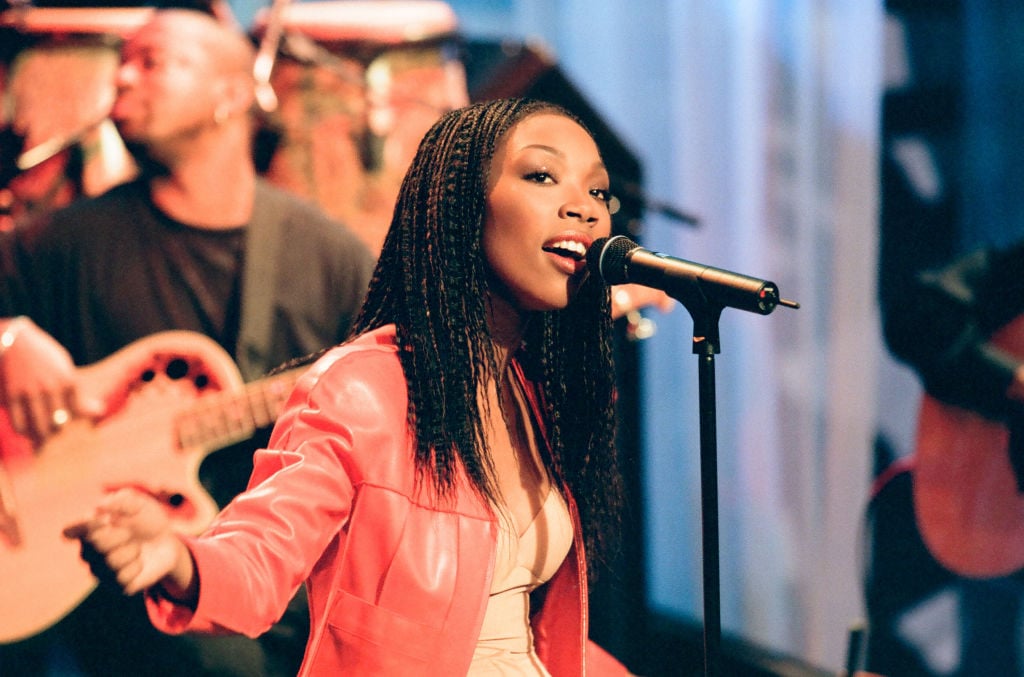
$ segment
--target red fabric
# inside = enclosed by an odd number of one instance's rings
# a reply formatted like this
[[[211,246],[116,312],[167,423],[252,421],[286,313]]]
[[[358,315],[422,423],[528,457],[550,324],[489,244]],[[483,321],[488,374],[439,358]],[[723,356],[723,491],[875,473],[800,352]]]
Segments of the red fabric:
[[[229,505],[202,537],[187,539],[199,572],[200,598],[194,613],[153,596],[146,597],[151,619],[164,632],[232,632],[255,636],[267,630],[282,612],[298,585],[306,580],[311,610],[311,634],[300,674],[466,675],[488,599],[496,547],[497,523],[491,510],[470,488],[464,475],[455,496],[442,501],[416,483],[412,466],[413,442],[406,425],[406,383],[396,353],[393,328],[384,328],[329,352],[300,380],[270,440],[269,449],[257,453],[249,489]],[[585,569],[577,510],[568,495],[576,535],[573,550],[550,583],[544,605],[533,621],[538,653],[553,676],[628,674],[604,651],[588,651]],[[584,656],[594,657],[596,670],[583,672]]]

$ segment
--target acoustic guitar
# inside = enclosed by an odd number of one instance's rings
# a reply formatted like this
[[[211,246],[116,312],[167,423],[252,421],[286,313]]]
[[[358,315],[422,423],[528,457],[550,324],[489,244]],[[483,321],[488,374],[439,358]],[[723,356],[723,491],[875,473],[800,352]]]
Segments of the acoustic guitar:
[[[1024,468],[1023,440],[1013,434],[1013,426],[940,401],[926,394],[920,407],[913,473],[913,496],[916,518],[925,543],[935,558],[954,573],[971,578],[989,578],[1008,575],[1024,568],[1024,494],[1018,482]],[[1024,356],[1024,315],[999,331],[992,339],[996,345],[1016,356]]]
[[[0,644],[30,637],[55,623],[72,610],[93,590],[97,582],[80,558],[78,543],[62,537],[63,527],[90,514],[106,492],[128,486],[144,490],[163,502],[177,530],[195,534],[209,523],[218,510],[216,504],[198,481],[200,462],[211,453],[251,436],[256,429],[271,424],[277,417],[301,370],[288,371],[245,385],[231,357],[215,342],[200,334],[184,331],[161,332],[133,343],[104,360],[78,370],[78,385],[113,394],[107,414],[100,420],[74,419],[35,450],[24,439],[14,434],[4,419],[0,444]]]

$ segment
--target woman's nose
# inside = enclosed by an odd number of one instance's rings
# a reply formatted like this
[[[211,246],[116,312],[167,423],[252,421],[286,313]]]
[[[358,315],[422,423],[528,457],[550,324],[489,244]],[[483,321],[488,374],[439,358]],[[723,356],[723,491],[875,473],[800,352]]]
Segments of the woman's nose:
[[[560,214],[561,218],[576,219],[582,222],[592,224],[598,221],[595,210],[595,206],[586,200],[578,197],[573,197],[565,202],[561,207]]]

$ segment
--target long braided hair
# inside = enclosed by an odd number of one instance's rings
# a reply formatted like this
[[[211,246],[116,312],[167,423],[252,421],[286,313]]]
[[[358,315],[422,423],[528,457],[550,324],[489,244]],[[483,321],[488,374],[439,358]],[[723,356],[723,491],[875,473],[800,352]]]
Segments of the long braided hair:
[[[426,133],[402,184],[393,217],[368,293],[353,333],[361,333],[389,323],[395,323],[400,358],[409,389],[408,421],[416,436],[415,462],[419,478],[429,478],[442,496],[452,490],[461,463],[477,492],[496,505],[499,493],[492,474],[479,395],[485,384],[500,382],[500,367],[487,322],[488,268],[482,244],[488,174],[496,147],[515,124],[534,113],[551,112],[577,119],[558,105],[533,100],[505,99],[476,104],[447,113]],[[622,493],[614,446],[614,375],[611,362],[609,294],[592,274],[566,309],[531,314],[521,350],[516,355],[531,382],[539,388],[551,450],[541,449],[551,471],[566,482],[579,504],[587,549],[594,558],[606,556],[618,519]]]

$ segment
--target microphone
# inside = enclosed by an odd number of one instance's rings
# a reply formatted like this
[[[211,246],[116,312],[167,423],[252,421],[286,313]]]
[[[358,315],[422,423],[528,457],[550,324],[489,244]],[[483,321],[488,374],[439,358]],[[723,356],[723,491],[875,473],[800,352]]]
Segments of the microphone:
[[[764,315],[770,314],[778,305],[799,309],[799,303],[780,298],[777,286],[772,282],[676,258],[646,249],[623,235],[595,240],[587,252],[587,266],[592,271],[596,271],[607,285],[634,283],[661,290],[683,303],[690,299],[698,299],[724,307],[732,307]]]

